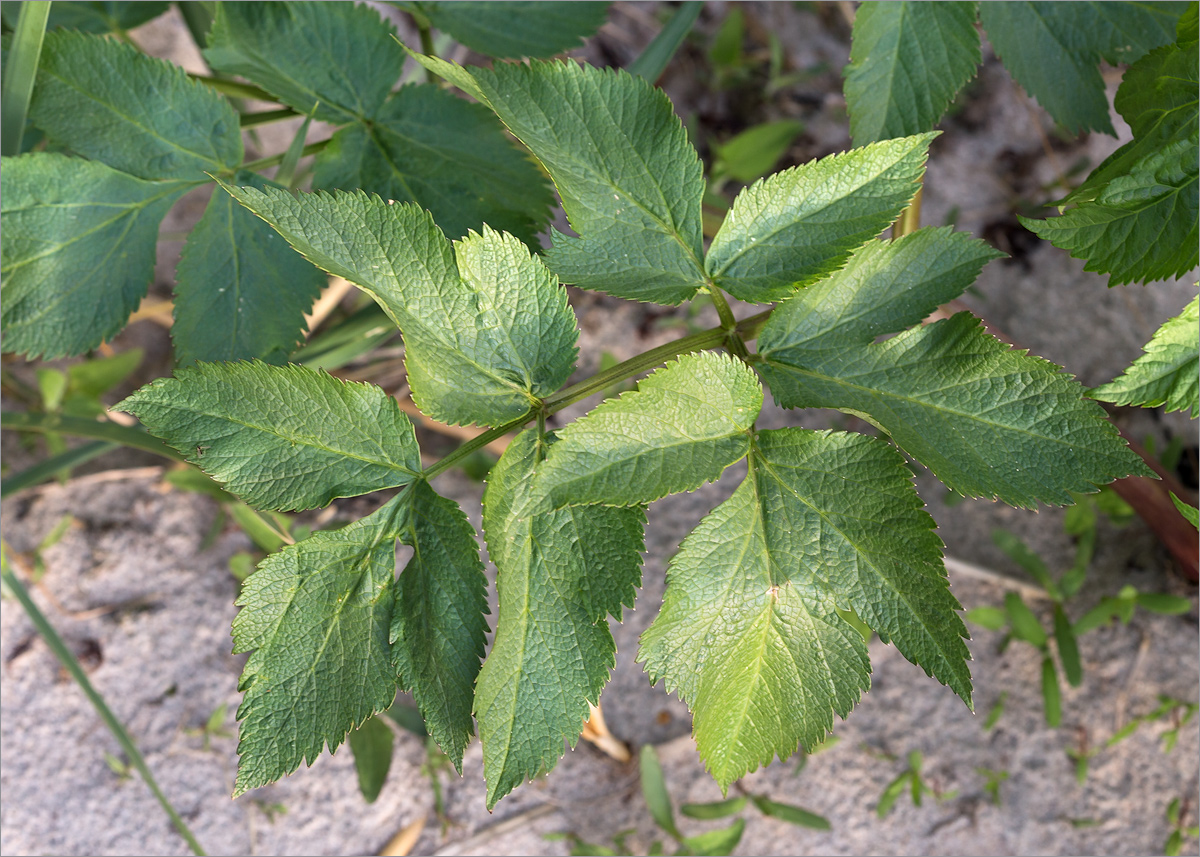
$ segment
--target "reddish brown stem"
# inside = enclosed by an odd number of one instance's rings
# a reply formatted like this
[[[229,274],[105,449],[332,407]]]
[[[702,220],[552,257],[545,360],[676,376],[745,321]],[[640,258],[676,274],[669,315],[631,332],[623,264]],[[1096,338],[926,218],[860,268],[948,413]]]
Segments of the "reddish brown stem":
[[[1116,481],[1111,485],[1121,498],[1133,508],[1162,542],[1177,562],[1184,577],[1195,584],[1200,578],[1200,544],[1196,531],[1177,510],[1169,495],[1173,492],[1182,499],[1187,499],[1188,493],[1173,475],[1138,444],[1122,432],[1129,444],[1159,476],[1161,480],[1153,480],[1146,477],[1130,476]]]

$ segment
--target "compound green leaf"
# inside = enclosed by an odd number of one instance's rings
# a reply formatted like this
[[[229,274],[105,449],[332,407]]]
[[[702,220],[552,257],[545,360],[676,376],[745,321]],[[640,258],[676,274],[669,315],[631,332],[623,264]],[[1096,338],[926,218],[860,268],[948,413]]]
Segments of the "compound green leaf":
[[[845,70],[845,94],[853,138],[858,145],[930,131],[941,118],[958,92],[975,74],[981,60],[980,40],[975,25],[977,2],[903,2],[864,2],[858,7],[854,19],[850,65]]]
[[[569,237],[555,231],[545,262],[564,282],[630,299],[677,304],[691,297],[704,282],[700,202],[703,192],[702,165],[666,95],[643,80],[623,72],[565,63],[497,64],[493,69],[465,68],[435,58],[414,55],[423,65],[459,86],[493,109],[508,128],[541,161],[555,182],[571,227],[580,237]]]
[[[1088,260],[1083,270],[1110,274],[1109,286],[1133,282],[1146,282],[1184,275],[1200,262],[1200,206],[1197,131],[1194,127],[1188,137],[1168,144],[1134,164],[1128,174],[1115,177],[1091,201],[1071,209],[1061,216],[1039,221],[1021,218],[1021,222],[1034,233],[1077,258]]]
[[[3,241],[0,252],[4,297],[0,314],[4,335],[3,350],[50,358],[77,355],[95,347],[120,330],[145,295],[153,276],[159,225],[171,205],[190,187],[185,183],[144,181],[99,163],[50,153],[35,153],[3,159],[4,189],[2,200]]]
[[[615,662],[615,648],[607,623],[608,614],[620,619],[622,605],[631,606],[639,579],[645,515],[642,508],[578,507],[531,515],[530,485],[546,442],[533,429],[518,436],[491,472],[484,498],[483,523],[490,555],[498,570],[499,613],[495,641],[476,683],[475,710],[483,746],[488,808],[526,779],[554,765],[564,752],[564,739],[574,746],[588,713],[588,702],[596,702]]]
[[[447,33],[460,43],[483,55],[503,59],[547,58],[579,46],[603,25],[607,16],[609,2],[508,2],[498,5],[493,2],[467,2],[423,2],[399,3],[395,5],[423,16],[437,29]]]
[[[1091,391],[1090,397],[1116,404],[1149,407],[1165,406],[1167,411],[1188,411],[1195,420],[1200,414],[1200,297],[1189,302],[1182,313],[1163,324],[1148,343],[1143,354],[1119,377]]]
[[[172,336],[178,365],[183,366],[198,361],[215,362],[260,359],[269,363],[283,363],[303,339],[305,315],[327,281],[324,274],[297,254],[279,234],[218,188],[194,229],[190,232],[177,269]],[[274,185],[253,172],[239,171],[232,180],[234,184],[261,188]]]
[[[189,79],[181,67],[146,55],[133,46],[114,39],[68,31],[47,33],[30,111],[30,120],[53,140],[75,153],[144,179],[206,180],[204,173],[226,170],[242,162],[243,149],[237,115],[229,101],[208,87]]]
[[[375,10],[363,4],[339,2],[220,2],[204,56],[213,70],[241,76],[268,91],[305,116],[315,109],[315,119],[337,124],[373,118],[385,102],[402,69],[405,54],[394,38],[394,31]]]
[[[570,505],[600,503],[619,506],[647,503],[673,493],[692,490],[719,477],[724,469],[744,457],[750,447],[750,430],[761,409],[764,394],[753,371],[740,361],[711,351],[685,355],[641,381],[637,390],[605,402],[560,432],[561,441],[551,447],[546,460],[539,469],[535,490],[540,508],[557,508]]]
[[[102,2],[66,2],[59,0],[51,6],[46,30],[61,28],[99,34],[133,29],[165,13],[171,4],[164,2],[116,2],[109,0]],[[6,27],[15,28],[20,2],[2,2],[0,6],[0,17]]]
[[[364,190],[398,202],[413,202],[430,211],[445,234],[456,239],[485,223],[498,230],[510,232],[532,247],[538,245],[537,237],[547,224],[553,199],[549,184],[535,164],[512,144],[494,115],[486,107],[466,101],[432,85],[407,85],[394,94],[379,111],[371,126],[356,122],[337,132],[317,158],[313,182],[314,189]]]
[[[1083,388],[1053,364],[1007,347],[983,331],[978,320],[965,313],[873,344],[872,338],[899,330],[968,285],[993,252],[978,242],[959,238],[944,230],[926,230],[897,241],[869,244],[852,257],[845,268],[781,305],[760,334],[761,370],[777,401],[787,407],[830,407],[862,414],[889,433],[901,448],[930,468],[948,486],[964,494],[999,498],[1015,506],[1032,507],[1038,501],[1069,505],[1071,491],[1086,492],[1119,476],[1146,471],[1096,405],[1083,399]],[[929,252],[929,263],[912,270],[915,252]]]
[[[136,415],[150,430],[229,490],[257,508],[300,510],[325,506],[334,499],[408,484],[420,476],[421,464],[413,427],[393,398],[375,385],[346,382],[298,365],[272,366],[257,361],[227,364],[202,364],[178,370],[176,378],[160,379],[132,394],[117,407]]]
[[[426,212],[411,204],[390,204],[364,193],[322,192],[297,196],[278,190],[225,187],[235,198],[278,230],[304,256],[323,269],[352,281],[372,295],[404,333],[408,376],[415,402],[425,414],[444,422],[500,425],[528,413],[540,398],[556,390],[572,372],[578,331],[564,291],[550,272],[517,239],[487,228],[451,245]]]
[[[234,797],[296,771],[302,760],[310,766],[326,745],[333,750],[372,714],[386,709],[395,698],[396,682],[387,635],[392,615],[396,536],[404,508],[402,494],[372,515],[339,530],[319,532],[268,557],[246,581],[236,603],[243,608],[233,622],[234,653],[251,652],[238,686],[245,696],[236,716],[240,719],[239,764]]]
[[[472,710],[476,677],[479,673],[486,642],[487,585],[473,527],[455,502],[438,496],[423,480],[409,488],[409,508],[400,539],[413,548],[413,556],[396,581],[395,600],[390,629],[392,657],[403,688],[411,691],[425,719],[427,729],[461,773],[463,752],[473,733]]]
[[[712,244],[706,259],[706,270],[719,286],[741,300],[760,303],[778,300],[839,267],[854,249],[876,235],[896,218],[917,192],[923,174],[928,146],[935,134],[925,134],[872,144],[780,172],[741,191]]]

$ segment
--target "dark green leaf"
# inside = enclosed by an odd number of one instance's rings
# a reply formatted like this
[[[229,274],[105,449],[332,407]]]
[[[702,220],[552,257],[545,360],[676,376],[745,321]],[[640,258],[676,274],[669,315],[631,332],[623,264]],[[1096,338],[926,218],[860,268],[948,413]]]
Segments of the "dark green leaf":
[[[763,302],[778,300],[840,267],[852,252],[892,222],[918,190],[932,133],[873,144],[780,172],[740,192],[708,252],[705,263],[709,275],[726,291],[744,301]]]
[[[349,743],[354,759],[360,791],[367,803],[373,803],[378,797],[386,780],[392,759],[395,736],[390,728],[376,716],[371,716],[359,727],[349,733]]]
[[[349,732],[373,713],[387,709],[395,696],[396,682],[389,651],[388,630],[392,613],[396,534],[404,506],[394,500],[374,514],[337,531],[319,532],[268,557],[246,581],[236,604],[243,608],[233,622],[234,653],[251,652],[238,686],[245,694],[237,716],[241,722],[239,748],[240,761],[234,797],[296,771],[302,761],[311,765],[326,745],[335,750]]]
[[[267,90],[305,116],[316,106],[316,119],[337,124],[373,118],[382,107],[403,66],[404,52],[393,36],[393,28],[367,5],[343,2],[221,2],[218,7],[205,58],[214,70],[241,76]]]
[[[56,0],[51,6],[47,29],[66,29],[99,34],[133,29],[167,12],[170,4],[166,2],[152,2],[145,0],[138,2],[67,2]],[[5,25],[11,27],[15,25],[16,13],[21,4],[17,2],[0,2],[0,13]]]
[[[1070,622],[1060,604],[1055,604],[1054,611],[1054,633],[1059,655],[1067,681],[1071,685],[1077,687],[1082,683],[1082,666],[1076,637]]]
[[[640,575],[644,514],[641,508],[579,507],[532,515],[528,512],[532,477],[547,442],[532,429],[516,437],[490,474],[484,497],[483,522],[489,553],[498,570],[499,611],[495,642],[476,683],[475,712],[483,745],[488,808],[531,775],[552,767],[563,753],[564,739],[574,746],[589,710],[588,703],[596,702],[615,662],[615,651],[606,616],[620,618],[622,605],[631,606]]]
[[[831,826],[828,820],[824,817],[794,805],[772,801],[762,796],[755,796],[751,797],[756,807],[765,815],[785,821],[798,826],[820,830],[830,830]]]
[[[413,548],[413,556],[397,579],[390,631],[393,659],[403,688],[411,691],[425,718],[428,730],[461,773],[463,751],[474,731],[471,717],[475,685],[486,642],[487,585],[472,525],[454,502],[439,496],[423,480],[409,488],[409,508],[400,540]]]
[[[327,280],[323,273],[296,253],[276,231],[219,189],[213,195],[201,219],[189,235],[178,267],[172,331],[177,365],[186,366],[196,361],[214,362],[259,359],[269,363],[284,363],[304,335],[304,317]],[[241,171],[231,180],[235,185],[261,188],[275,185],[251,172]]]
[[[167,61],[149,57],[131,45],[112,39],[66,31],[47,34],[30,119],[54,141],[76,153],[144,179],[205,180],[205,173],[229,169],[241,163],[243,151],[237,115],[229,101],[211,89],[189,78],[182,68]]]
[[[632,75],[642,77],[652,84],[657,81],[681,45],[697,19],[704,4],[698,0],[686,0],[678,5],[671,17],[655,37],[636,59],[627,66],[626,70]]]
[[[652,745],[644,745],[641,749],[639,757],[640,776],[642,791],[647,807],[656,824],[664,831],[679,840],[681,835],[675,823],[670,796],[667,789],[660,762],[655,749]]]
[[[546,255],[546,263],[564,282],[630,299],[677,304],[691,297],[704,283],[700,203],[703,192],[702,166],[664,92],[627,73],[568,63],[497,64],[493,69],[465,68],[433,58],[417,56],[418,61],[491,107],[510,130],[542,162],[555,183],[576,239],[553,231],[553,247]]]
[[[194,368],[178,370],[176,379],[161,379],[139,390],[116,407],[137,415],[148,428],[232,492],[261,508],[296,510],[323,507],[335,498],[355,496],[386,488],[406,485],[418,478],[422,469],[413,427],[394,399],[377,386],[343,381],[297,365],[272,366],[258,362],[199,364]]]
[[[460,43],[485,56],[508,59],[533,58],[547,58],[579,46],[602,26],[607,16],[609,2],[523,2],[516,0],[499,4],[492,2],[467,2],[419,2],[394,4],[423,15],[434,27],[447,33]]]
[[[3,243],[0,247],[0,265],[4,280],[3,320],[4,350],[49,358],[76,355],[93,348],[119,331],[146,293],[153,275],[159,224],[170,207],[189,187],[179,182],[147,182],[97,163],[44,152],[3,159]]]
[[[980,40],[975,25],[977,2],[863,2],[855,13],[850,64],[845,71],[845,94],[853,138],[857,145],[931,131],[958,92],[975,74],[981,60]]]
[[[363,190],[397,202],[413,202],[430,211],[440,228],[453,239],[486,225],[511,233],[530,246],[537,246],[537,237],[547,224],[553,199],[550,187],[537,166],[511,143],[494,115],[482,105],[472,104],[432,85],[405,85],[384,104],[371,124],[354,123],[339,131],[316,158],[313,189]]]

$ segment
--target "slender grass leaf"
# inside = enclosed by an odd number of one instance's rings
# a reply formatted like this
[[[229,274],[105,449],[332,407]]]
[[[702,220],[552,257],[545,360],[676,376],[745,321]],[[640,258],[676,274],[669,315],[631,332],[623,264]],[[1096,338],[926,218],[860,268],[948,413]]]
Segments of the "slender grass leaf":
[[[1055,604],[1053,622],[1054,634],[1060,659],[1065,676],[1070,685],[1077,687],[1082,683],[1082,667],[1077,640],[1069,620],[1060,604]]]
[[[850,65],[845,69],[845,94],[853,138],[857,145],[930,131],[941,118],[960,89],[973,78],[981,61],[980,39],[975,27],[977,2],[864,2],[858,7],[854,19]]]
[[[1057,672],[1052,659],[1048,656],[1043,659],[1042,666],[1042,690],[1045,720],[1048,726],[1056,729],[1061,723],[1061,691],[1058,681]]]
[[[1182,596],[1176,596],[1165,593],[1153,593],[1139,592],[1136,597],[1137,604],[1150,612],[1166,615],[1183,615],[1190,611],[1192,603],[1190,599]]]
[[[539,509],[595,503],[623,506],[650,502],[672,493],[692,490],[719,477],[725,468],[744,457],[751,446],[749,431],[762,406],[762,389],[753,372],[743,362],[712,352],[684,355],[640,382],[637,390],[605,402],[561,432],[561,441],[550,448],[546,461],[539,469],[534,492]]]
[[[756,807],[765,815],[785,821],[798,826],[820,830],[830,830],[831,826],[828,820],[824,817],[799,807],[790,804],[773,801],[761,796],[753,796],[752,799]]]
[[[579,46],[602,26],[607,16],[609,2],[506,2],[500,5],[493,2],[468,2],[414,2],[393,4],[423,16],[437,29],[447,33],[460,43],[483,55],[502,59],[547,58]]]
[[[683,838],[675,822],[671,799],[665,783],[665,779],[657,752],[652,745],[647,744],[642,747],[639,754],[639,764],[641,787],[646,806],[655,822],[659,827],[677,840]]]
[[[161,379],[134,393],[116,407],[134,414],[155,434],[233,493],[261,509],[296,510],[323,507],[336,498],[355,496],[381,489],[406,485],[420,477],[421,464],[413,426],[392,398],[375,385],[346,382],[301,366],[271,366],[256,361],[230,364],[199,364],[194,368],[178,370],[176,379]]]
[[[914,772],[906,771],[891,781],[885,788],[876,807],[877,818],[883,819],[888,815],[901,795],[914,777]]]
[[[1014,637],[1025,641],[1039,648],[1045,648],[1048,638],[1040,622],[1018,593],[1008,591],[1005,595],[1005,608],[1008,614],[1011,629]]]
[[[4,190],[2,202],[4,242],[0,248],[0,266],[4,281],[4,301],[0,313],[4,334],[3,350],[48,358],[77,355],[95,347],[120,330],[146,293],[153,274],[159,225],[166,212],[190,186],[179,182],[147,182],[101,164],[51,153],[34,153],[3,160]]]
[[[316,160],[313,189],[363,190],[399,202],[413,202],[430,211],[441,229],[453,239],[486,225],[511,233],[530,246],[538,246],[537,236],[546,228],[553,199],[549,184],[535,164],[512,144],[494,115],[484,106],[470,103],[432,85],[404,85],[379,110],[372,124],[354,123],[337,132]]]
[[[1191,523],[1193,527],[1197,527],[1200,522],[1200,509],[1183,501],[1172,492],[1171,497],[1173,503],[1179,512]]]
[[[107,441],[93,441],[50,457],[29,468],[5,477],[0,483],[0,497],[5,497],[53,478],[61,472],[68,472],[72,469],[117,448],[118,444]]]
[[[259,359],[269,363],[283,363],[303,339],[305,315],[327,281],[324,274],[296,253],[277,232],[218,188],[186,242],[178,269],[172,333],[177,365],[185,366],[197,361],[215,362]],[[234,184],[262,188],[276,185],[254,174],[243,170],[233,177]]]
[[[620,618],[622,605],[631,606],[639,579],[645,515],[641,508],[582,507],[530,515],[528,510],[531,479],[545,445],[534,429],[517,436],[490,474],[484,497],[483,522],[489,553],[498,570],[499,613],[494,644],[477,680],[474,707],[483,747],[488,808],[527,778],[554,766],[564,751],[564,738],[574,747],[589,711],[588,702],[595,703],[615,663],[615,647],[605,617]]]
[[[1165,406],[1167,411],[1187,411],[1194,420],[1200,415],[1200,322],[1200,298],[1194,298],[1179,315],[1165,322],[1154,335],[1139,358],[1118,378],[1090,391],[1090,397],[1116,404],[1149,407]]]
[[[1064,504],[1072,502],[1071,494],[1131,473],[1149,473],[1094,403],[1082,399],[1083,388],[1053,364],[1009,348],[985,333],[968,312],[873,344],[872,338],[902,329],[966,287],[995,252],[981,243],[941,230],[922,230],[897,241],[870,243],[853,256],[845,268],[779,306],[759,336],[760,370],[777,400],[786,407],[831,407],[863,414],[890,433],[899,446],[927,466],[950,487],[965,495],[996,497],[1015,506],[1033,507],[1037,501]]]
[[[315,119],[337,124],[373,118],[382,107],[403,66],[404,52],[393,37],[393,28],[373,9],[363,4],[336,2],[223,2],[219,4],[204,56],[213,70],[241,76],[275,95],[281,101],[306,116],[316,107]]]
[[[374,803],[378,797],[387,778],[393,755],[395,736],[391,729],[376,716],[371,716],[358,728],[351,731],[348,738],[355,764],[360,792],[367,803]]]
[[[712,244],[706,259],[706,269],[720,287],[741,300],[760,302],[776,301],[842,266],[850,253],[890,224],[917,193],[932,133],[874,144],[783,171],[741,191]]]
[[[135,28],[165,13],[171,4],[165,2],[151,2],[147,0],[140,2],[114,2],[110,0],[103,2],[68,2],[57,0],[51,6],[47,29],[66,29],[98,34],[125,31]],[[0,17],[6,26],[15,26],[17,10],[21,4],[12,2],[0,3]]]
[[[739,843],[743,834],[746,820],[739,818],[729,827],[711,831],[684,838],[680,840],[687,853],[695,855],[730,855]]]
[[[416,404],[430,417],[448,423],[478,423],[497,426],[524,415],[565,381],[574,366],[577,327],[564,290],[550,272],[517,239],[487,228],[451,246],[428,212],[409,204],[392,205],[363,193],[321,192],[297,196],[269,188],[263,191],[226,186],[228,192],[281,233],[304,256],[323,269],[350,280],[372,295],[404,333],[408,376]]]
[[[425,67],[446,78],[493,109],[508,128],[540,160],[554,181],[576,238],[555,231],[545,262],[564,282],[626,298],[674,305],[688,299],[704,284],[700,203],[704,188],[701,163],[665,93],[624,72],[566,63],[497,64],[493,69],[465,68],[434,58],[414,55]]]
[[[472,525],[453,501],[440,497],[423,481],[409,488],[409,508],[401,540],[413,548],[413,557],[397,579],[390,635],[393,659],[403,688],[411,691],[426,721],[427,729],[461,773],[463,751],[473,733],[472,710],[475,684],[486,644],[487,583]]]
[[[0,132],[0,154],[7,156],[19,155],[25,148],[24,142],[28,128],[27,117],[41,55],[50,7],[50,2],[33,2],[23,6],[16,19],[11,40],[5,39],[1,49],[3,70],[2,103],[0,113],[4,126]]]
[[[695,804],[691,803],[683,804],[680,808],[680,814],[690,818],[705,820],[724,818],[738,813],[746,806],[747,798],[743,796],[738,796],[721,801]]]
[[[183,69],[173,63],[147,56],[133,46],[113,39],[67,31],[47,34],[30,119],[54,141],[83,156],[144,179],[205,180],[204,172],[217,172],[235,167],[242,161],[243,150],[237,115],[228,99],[187,76]]]
[[[697,19],[704,4],[695,0],[686,0],[678,5],[670,18],[650,43],[635,60],[625,67],[631,75],[642,77],[652,84],[657,81],[681,45]]]

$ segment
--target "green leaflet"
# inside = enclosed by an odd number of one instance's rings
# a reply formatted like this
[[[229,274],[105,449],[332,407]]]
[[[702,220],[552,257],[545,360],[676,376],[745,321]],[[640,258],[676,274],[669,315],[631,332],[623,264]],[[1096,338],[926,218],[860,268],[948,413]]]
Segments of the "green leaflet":
[[[0,245],[0,267],[5,285],[1,314],[5,351],[49,358],[78,355],[96,346],[120,330],[145,294],[153,274],[159,223],[173,203],[191,186],[180,182],[147,182],[93,161],[42,152],[3,159],[4,191],[2,201],[3,241]]]
[[[1198,191],[1197,132],[1194,127],[1188,138],[1175,141],[1135,163],[1128,174],[1113,178],[1093,200],[1078,206],[1058,217],[1040,221],[1021,218],[1022,225],[1074,256],[1088,261],[1083,270],[1110,274],[1109,286],[1182,276],[1196,266],[1200,256],[1196,243],[1200,240]]]
[[[1200,417],[1200,357],[1200,298],[1195,298],[1176,316],[1163,324],[1148,343],[1143,354],[1119,377],[1091,391],[1089,395],[1097,399],[1120,405],[1151,407],[1165,406],[1167,411],[1188,411],[1193,419]]]
[[[271,363],[283,363],[303,338],[305,316],[327,280],[323,274],[296,253],[279,234],[217,188],[197,225],[189,234],[177,271],[172,335],[177,365],[185,366],[197,361],[233,361],[256,358]],[[239,171],[232,180],[233,184],[263,188],[274,184],[251,172]]]
[[[1089,130],[1115,134],[1109,117],[1103,82],[1097,66],[1101,57],[1112,63],[1133,62],[1148,51],[1173,40],[1175,23],[1186,4],[1172,3],[1051,2],[988,2],[979,4],[980,19],[995,50],[1013,77],[1060,123],[1073,133]]]
[[[750,446],[749,431],[761,409],[764,394],[753,372],[742,362],[712,351],[684,355],[640,382],[637,390],[601,404],[587,415],[564,428],[538,472],[534,493],[539,509],[597,503],[621,506],[647,503],[673,493],[689,491],[717,478],[724,469],[744,457]]]
[[[429,210],[441,229],[453,239],[485,224],[513,234],[530,246],[537,246],[537,235],[546,227],[553,198],[548,183],[532,161],[512,144],[494,115],[482,105],[470,103],[432,85],[407,85],[398,90],[379,110],[371,126],[356,122],[337,132],[317,158],[313,184],[315,189],[363,190],[399,202],[414,202]]]
[[[873,492],[882,483],[889,494],[905,496],[900,508],[889,507],[888,514],[899,521],[906,540],[926,553],[914,562],[924,575],[941,552],[901,462],[877,441],[860,436],[787,430],[760,433],[764,448],[751,454],[750,474],[732,496],[700,522],[671,561],[662,611],[642,637],[639,657],[653,680],[665,679],[668,690],[677,692],[693,712],[695,737],[702,758],[722,788],[778,755],[784,759],[801,743],[812,747],[832,729],[834,712],[844,718],[870,684],[866,642],[836,611],[844,590],[866,592],[873,586],[870,561],[881,561],[895,568],[888,549],[877,557],[856,547],[839,526],[860,534],[858,501],[874,512],[888,502]],[[798,464],[809,455],[813,468],[771,469],[773,456]],[[943,634],[955,634],[953,606],[944,617],[953,621]],[[844,493],[843,470],[853,493]],[[873,538],[869,550],[879,550]]]
[[[395,540],[405,507],[402,494],[368,517],[339,530],[319,532],[266,558],[246,581],[237,603],[242,609],[233,622],[234,654],[251,652],[238,686],[245,696],[236,716],[241,722],[238,752],[240,759],[234,797],[296,771],[302,760],[310,765],[327,744],[332,751],[371,714],[388,708],[396,693],[396,680],[389,653],[388,630],[391,620],[395,566]]]
[[[941,230],[923,230],[898,241],[870,243],[851,258],[845,268],[786,302],[774,313],[758,339],[762,373],[777,400],[786,407],[830,407],[865,414],[950,487],[966,495],[996,497],[1015,506],[1032,507],[1038,501],[1068,505],[1071,491],[1086,492],[1116,477],[1145,470],[1095,404],[1082,399],[1083,388],[1053,364],[1008,348],[984,332],[967,312],[873,345],[872,338],[917,322],[930,310],[967,287],[994,252],[980,243]],[[929,259],[913,268],[918,251]]]
[[[1171,501],[1180,513],[1193,527],[1197,527],[1200,522],[1200,509],[1184,502],[1173,493],[1171,493]]]
[[[424,17],[436,28],[449,34],[457,41],[486,56],[509,59],[532,58],[546,58],[579,46],[602,26],[607,16],[609,2],[506,2],[499,6],[492,2],[426,2],[394,3],[399,7]]]
[[[133,46],[113,39],[67,31],[47,33],[30,113],[31,122],[68,150],[143,179],[205,180],[204,172],[218,172],[240,164],[243,152],[237,114],[228,100],[200,83],[190,80],[182,68],[167,61],[148,57]]]
[[[493,69],[465,68],[438,59],[414,54],[415,59],[491,107],[515,136],[542,162],[555,183],[576,238],[553,232],[553,248],[546,253],[546,264],[565,282],[635,300],[677,304],[691,297],[704,283],[700,202],[703,192],[702,166],[664,92],[627,73],[568,63],[497,64]]]
[[[100,34],[122,30],[132,29],[157,17],[168,10],[169,2],[115,2],[108,0],[93,2],[65,2],[59,0],[50,7],[47,31],[60,28]],[[5,2],[0,4],[0,15],[6,27],[15,28],[19,3]]]
[[[325,270],[351,280],[372,295],[404,333],[409,381],[416,404],[428,415],[446,423],[500,425],[528,413],[538,400],[560,387],[573,369],[577,328],[563,288],[549,271],[517,239],[484,227],[482,235],[473,234],[451,246],[428,213],[410,204],[390,204],[361,192],[293,194],[269,188],[265,190],[225,187],[236,199],[275,228],[308,259]]]
[[[149,429],[232,492],[258,508],[301,510],[326,506],[331,500],[409,484],[420,476],[421,464],[413,426],[391,397],[374,385],[346,382],[297,365],[273,366],[257,362],[205,364],[178,370],[176,379],[161,379],[134,393],[116,407],[136,415]]]
[[[795,290],[838,268],[854,250],[891,223],[917,192],[924,169],[928,146],[935,134],[925,134],[873,144],[780,172],[742,190],[710,247],[705,268],[719,286],[743,301],[768,302],[783,299]]]
[[[338,124],[375,117],[400,74],[405,54],[395,39],[392,27],[367,5],[339,2],[223,2],[219,4],[204,56],[214,70],[242,76],[277,96],[284,103],[306,116],[316,107],[315,119]]]
[[[489,553],[498,570],[499,611],[495,641],[477,681],[474,708],[483,745],[488,809],[527,778],[552,767],[563,754],[564,738],[574,746],[588,713],[588,702],[596,702],[615,662],[615,649],[605,616],[620,618],[622,605],[631,606],[639,577],[645,515],[641,508],[581,507],[531,515],[529,487],[545,443],[533,429],[517,436],[490,474],[483,504],[483,522]]]
[[[980,40],[975,25],[977,2],[863,2],[855,13],[850,64],[845,70],[845,94],[853,138],[857,145],[930,131],[941,118],[957,93],[975,74],[981,60]]]
[[[461,773],[463,751],[473,733],[472,710],[475,683],[486,644],[487,583],[472,525],[455,503],[436,494],[425,481],[419,481],[408,489],[408,513],[399,538],[413,549],[413,555],[396,582],[390,633],[393,660],[402,687],[412,692],[426,722],[427,729]]]

